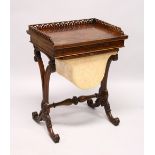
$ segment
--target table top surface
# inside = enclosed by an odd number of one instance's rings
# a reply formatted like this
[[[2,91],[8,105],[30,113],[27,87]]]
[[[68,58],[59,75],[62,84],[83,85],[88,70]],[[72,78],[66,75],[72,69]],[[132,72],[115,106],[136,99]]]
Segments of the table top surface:
[[[102,21],[97,19],[92,18],[92,19],[77,20],[73,21],[59,22],[42,24],[30,25],[30,27],[28,28],[32,29],[36,32],[37,32],[41,34],[52,41],[55,47],[60,46],[81,44],[86,43],[97,42],[101,41],[100,42],[123,39],[126,39],[127,37],[121,29],[121,28],[115,26]]]
[[[32,43],[40,47],[44,50],[45,48],[46,53],[50,53],[52,47],[53,55],[55,57],[56,57],[68,55],[85,53],[85,51],[88,53],[96,50],[100,50],[111,48],[116,48],[123,47],[124,45],[124,40],[128,38],[128,36],[124,34],[124,32],[118,27],[105,22],[95,18],[92,18],[88,19],[76,20],[59,22],[29,25],[28,34],[30,34]]]
[[[112,33],[103,28],[97,27],[94,25],[90,25],[92,26],[81,27],[76,29],[61,31],[54,32],[51,30],[43,30],[43,33],[50,37],[54,43],[55,46],[58,46],[70,44],[76,44],[81,42],[81,43],[85,42],[89,42],[97,40],[103,40],[107,39],[116,38],[120,36],[116,33]]]

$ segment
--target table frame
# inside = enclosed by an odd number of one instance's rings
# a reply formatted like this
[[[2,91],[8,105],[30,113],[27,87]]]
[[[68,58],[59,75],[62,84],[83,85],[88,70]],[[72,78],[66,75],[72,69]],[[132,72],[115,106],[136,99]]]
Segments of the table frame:
[[[107,62],[105,73],[100,85],[99,92],[92,95],[84,96],[78,96],[80,97],[73,96],[73,97],[57,103],[54,103],[50,104],[49,101],[49,85],[51,72],[52,73],[56,71],[55,62],[55,58],[51,57],[47,57],[49,58],[49,62],[46,68],[46,70],[41,56],[41,52],[39,48],[38,47],[34,45],[34,60],[38,63],[40,71],[41,78],[42,84],[42,96],[41,109],[39,113],[37,112],[33,112],[32,114],[32,118],[38,123],[42,121],[44,121],[46,125],[48,132],[50,136],[55,143],[58,143],[60,139],[59,135],[54,133],[52,125],[52,123],[50,115],[50,108],[54,108],[58,106],[69,105],[75,104],[76,106],[78,103],[79,102],[83,102],[87,101],[88,106],[92,108],[98,107],[99,106],[103,106],[105,110],[107,116],[109,120],[112,124],[116,126],[118,125],[120,121],[119,118],[114,118],[112,115],[110,105],[108,99],[107,81],[108,77],[108,73],[110,65],[112,61],[116,61],[118,58],[118,54],[110,56]],[[93,102],[92,98],[96,98],[95,102]]]

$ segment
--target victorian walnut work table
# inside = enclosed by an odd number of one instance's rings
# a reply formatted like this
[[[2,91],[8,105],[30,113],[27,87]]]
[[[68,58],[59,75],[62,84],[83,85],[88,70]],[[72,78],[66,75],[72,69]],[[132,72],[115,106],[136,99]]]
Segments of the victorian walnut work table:
[[[50,116],[50,108],[54,108],[58,106],[75,104],[75,106],[79,102],[83,102],[87,101],[88,107],[94,108],[99,106],[103,106],[105,110],[107,116],[109,120],[113,125],[117,126],[120,122],[119,118],[114,118],[111,113],[110,105],[108,101],[108,95],[107,84],[108,72],[110,65],[111,61],[116,61],[118,58],[118,54],[119,48],[124,47],[124,40],[128,38],[120,28],[95,18],[90,18],[92,19],[87,19],[68,21],[49,23],[41,24],[29,25],[27,32],[30,36],[30,41],[34,47],[34,61],[38,62],[42,83],[42,96],[41,109],[39,113],[35,112],[32,113],[32,118],[38,123],[41,121],[45,121],[49,135],[55,143],[59,142],[60,136],[54,133]],[[115,52],[117,54],[109,56],[109,57],[106,63],[105,72],[102,78],[100,87],[99,92],[92,95],[75,97],[56,103],[49,104],[49,82],[51,73],[57,71],[56,60],[67,60],[80,58],[104,54],[104,53]],[[49,58],[49,62],[46,68],[44,66],[41,55],[41,52]],[[96,97],[95,101],[91,100]]]

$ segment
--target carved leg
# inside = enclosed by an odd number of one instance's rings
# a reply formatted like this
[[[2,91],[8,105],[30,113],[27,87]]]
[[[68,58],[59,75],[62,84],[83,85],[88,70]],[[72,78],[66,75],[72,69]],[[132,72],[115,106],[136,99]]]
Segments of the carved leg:
[[[42,84],[42,93],[43,95],[44,83],[44,76],[45,72],[44,65],[42,60],[40,51],[34,47],[34,61],[37,62],[38,62],[40,72]]]
[[[104,106],[105,111],[108,118],[112,124],[116,126],[119,125],[120,121],[118,117],[114,118],[111,113],[110,105],[108,101],[107,101],[105,105]]]
[[[51,138],[52,138],[55,143],[59,142],[60,138],[58,134],[56,134],[53,132],[51,119],[49,114],[50,112],[50,108],[48,108],[49,100],[49,85],[50,77],[51,73],[55,71],[55,65],[54,60],[50,60],[49,63],[49,64],[46,69],[46,71],[44,77],[44,88],[43,99],[42,108],[46,110],[43,111],[43,119],[46,123],[47,129]]]
[[[100,97],[102,98],[101,101],[101,106],[104,106],[105,111],[108,118],[111,123],[116,126],[119,125],[120,121],[119,118],[116,117],[116,118],[113,117],[111,111],[110,105],[108,99],[108,91],[104,91],[102,92],[103,96],[104,97]]]
[[[52,126],[52,124],[51,119],[49,114],[50,110],[47,106],[49,104],[44,104],[42,117],[46,124],[46,125],[49,135],[55,143],[58,143],[60,139],[59,135],[54,133]]]
[[[40,51],[35,48],[34,53],[35,55],[34,60],[37,61],[40,69],[41,78],[42,82],[42,88],[43,100],[41,104],[41,110],[39,114],[37,112],[33,112],[32,114],[32,118],[38,123],[43,120],[44,121],[45,121],[47,128],[49,134],[52,139],[55,143],[59,142],[59,138],[60,139],[58,134],[55,134],[52,128],[52,124],[51,119],[49,114],[50,112],[50,108],[48,108],[49,100],[49,85],[50,77],[51,73],[55,71],[55,64],[54,59],[52,59],[50,60],[48,65],[46,69],[46,71],[45,71],[43,63],[41,56]]]
[[[44,76],[45,72],[44,65],[42,60],[40,51],[36,48],[34,46],[34,61],[37,62],[38,62],[40,72],[42,85],[42,94],[43,94],[44,80]],[[42,122],[42,109],[39,114],[37,112],[33,112],[32,115],[32,117],[38,124],[41,120]]]
[[[101,106],[104,106],[105,111],[108,118],[111,123],[116,126],[118,125],[120,121],[119,118],[114,118],[111,113],[110,105],[108,101],[108,96],[107,83],[108,73],[111,62],[112,61],[116,61],[118,59],[118,55],[112,55],[108,60],[106,68],[105,74],[101,82],[101,86],[99,90],[98,102],[100,102]]]

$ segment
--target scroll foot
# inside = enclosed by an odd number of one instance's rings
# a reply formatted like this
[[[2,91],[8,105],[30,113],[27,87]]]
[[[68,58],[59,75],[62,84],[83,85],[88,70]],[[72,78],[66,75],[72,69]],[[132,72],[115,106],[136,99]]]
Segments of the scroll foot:
[[[52,124],[51,119],[49,115],[46,115],[44,118],[44,119],[46,123],[47,129],[50,136],[55,143],[58,143],[60,139],[59,135],[54,133],[53,129],[52,128]]]
[[[116,126],[119,125],[120,121],[118,117],[114,118],[111,113],[112,112],[106,112],[106,114],[109,120],[112,124]]]
[[[55,143],[58,143],[60,139],[59,135],[54,133],[52,128],[47,127],[48,132],[50,136]]]
[[[32,112],[32,117],[35,122],[40,123],[38,122],[42,121],[41,114],[42,114],[42,110],[39,115],[37,112]]]
[[[35,122],[40,123],[40,121],[44,120],[46,124],[49,135],[55,143],[58,143],[60,139],[59,135],[54,133],[54,132],[52,128],[52,124],[51,119],[47,111],[44,111],[44,113],[41,109],[41,112],[38,114],[37,112],[33,112],[32,114],[32,118],[33,118]]]
[[[112,116],[109,102],[107,102],[104,106],[105,111],[108,118],[111,123],[116,126],[119,125],[120,121],[119,118],[115,117],[117,118],[115,118]]]

